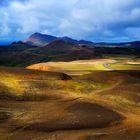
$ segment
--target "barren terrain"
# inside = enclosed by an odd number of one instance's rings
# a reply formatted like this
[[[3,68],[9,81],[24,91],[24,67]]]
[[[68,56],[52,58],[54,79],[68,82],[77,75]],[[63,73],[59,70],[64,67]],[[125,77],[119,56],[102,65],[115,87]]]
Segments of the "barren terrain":
[[[113,70],[110,65],[115,65],[116,61],[114,60],[109,60],[95,61],[91,60],[89,61],[64,62],[51,62],[45,65],[50,68],[43,71],[30,70],[19,68],[8,68],[0,67],[0,74],[1,77],[0,82],[0,139],[3,140],[72,140],[119,140],[117,139],[126,140],[133,140],[131,139],[139,140],[140,136],[140,74],[139,70],[134,70],[135,66],[129,70]],[[55,64],[56,68],[55,69],[51,69]],[[62,68],[59,72],[58,68]],[[100,71],[96,69],[102,68]],[[77,71],[81,72],[79,75]],[[86,72],[90,67],[91,69]],[[47,71],[51,70],[55,72]],[[66,71],[66,74],[62,73]]]

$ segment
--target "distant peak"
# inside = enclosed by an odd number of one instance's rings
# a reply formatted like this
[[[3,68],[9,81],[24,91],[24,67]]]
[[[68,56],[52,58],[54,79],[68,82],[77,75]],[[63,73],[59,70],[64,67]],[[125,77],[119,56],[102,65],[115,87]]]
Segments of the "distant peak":
[[[36,32],[31,35],[40,35],[41,33]]]
[[[42,33],[36,32],[33,34],[40,34]]]
[[[41,36],[45,36],[56,37],[48,34],[38,33],[40,32],[36,32],[31,35],[36,35],[37,37],[37,35]]]
[[[31,35],[31,36],[36,35],[43,35],[40,33],[36,32]]]
[[[65,39],[72,39],[70,37],[64,36],[64,37],[61,38]]]

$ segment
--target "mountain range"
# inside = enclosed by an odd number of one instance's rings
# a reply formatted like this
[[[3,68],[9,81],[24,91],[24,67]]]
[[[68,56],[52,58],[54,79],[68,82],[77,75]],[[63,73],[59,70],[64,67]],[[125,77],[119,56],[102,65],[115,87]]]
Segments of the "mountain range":
[[[66,36],[64,37],[58,37],[50,35],[38,33],[35,33],[33,34],[26,39],[22,41],[22,42],[27,44],[31,46],[37,46],[41,47],[46,45],[54,41],[59,40],[66,41],[64,42],[71,43],[77,45],[86,45],[94,47],[102,46],[107,47],[131,47],[129,48],[133,47],[132,48],[136,47],[140,47],[140,41],[125,42],[115,43],[99,42],[96,43],[91,41],[83,40],[77,40]]]
[[[68,37],[56,37],[49,35],[44,35],[39,33],[35,33],[25,40],[23,41],[13,42],[12,44],[8,45],[1,45],[0,48],[0,65],[3,66],[18,66],[22,67],[37,63],[43,62],[54,61],[67,61],[80,60],[93,59],[100,58],[104,58],[104,56],[113,55],[133,55],[136,57],[140,57],[140,41],[121,43],[95,43],[87,41],[82,40],[80,41],[75,40]]]
[[[52,42],[53,41],[58,40],[62,40],[66,42],[76,44],[80,44],[93,45],[94,43],[90,41],[83,40],[79,40],[73,39],[69,37],[58,37],[50,35],[43,34],[39,33],[35,33],[33,34],[28,38],[23,41],[23,42],[33,46],[44,46]]]

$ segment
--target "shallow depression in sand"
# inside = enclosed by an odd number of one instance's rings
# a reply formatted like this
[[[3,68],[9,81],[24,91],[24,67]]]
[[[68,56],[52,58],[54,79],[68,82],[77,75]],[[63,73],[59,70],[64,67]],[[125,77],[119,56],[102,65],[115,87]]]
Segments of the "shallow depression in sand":
[[[67,130],[75,130],[82,129],[99,128],[106,127],[110,125],[111,124],[117,123],[123,120],[123,116],[111,110],[94,103],[83,102],[77,101],[79,102],[72,103],[67,107],[65,109],[65,113],[64,113],[60,116],[52,116],[51,120],[46,118],[41,122],[35,123],[33,123],[29,125],[24,129],[29,130],[48,131]],[[59,110],[56,110],[56,114],[57,112]]]

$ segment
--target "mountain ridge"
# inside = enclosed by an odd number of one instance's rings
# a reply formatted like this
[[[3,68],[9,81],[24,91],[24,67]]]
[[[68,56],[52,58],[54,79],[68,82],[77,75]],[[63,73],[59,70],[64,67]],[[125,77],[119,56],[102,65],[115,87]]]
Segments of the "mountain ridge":
[[[44,46],[52,42],[53,41],[60,39],[67,42],[75,44],[79,45],[77,44],[79,44],[83,45],[81,44],[86,45],[93,45],[94,43],[90,41],[84,40],[78,40],[68,37],[69,36],[60,37],[52,36],[52,35],[37,33],[37,32],[33,34],[23,41],[23,42],[29,44],[27,45],[40,46]]]

